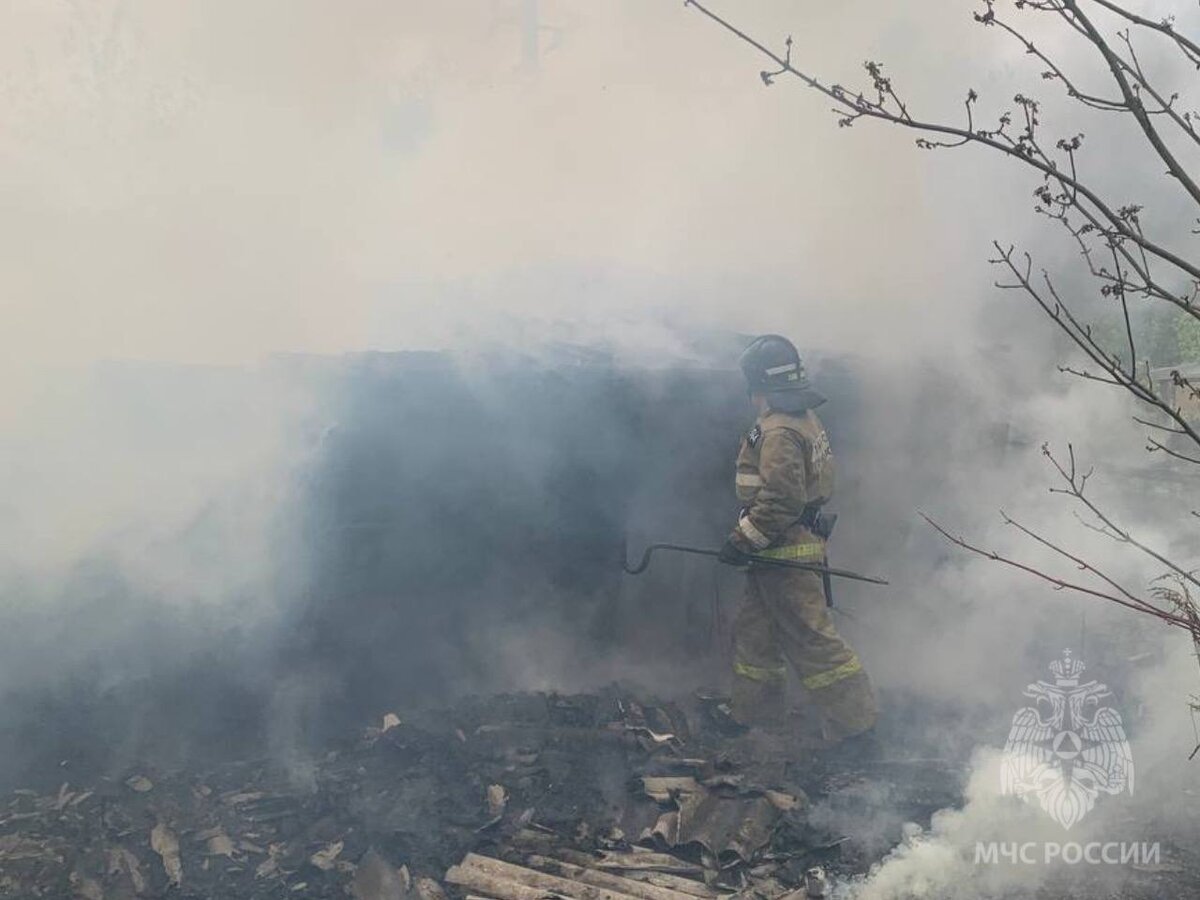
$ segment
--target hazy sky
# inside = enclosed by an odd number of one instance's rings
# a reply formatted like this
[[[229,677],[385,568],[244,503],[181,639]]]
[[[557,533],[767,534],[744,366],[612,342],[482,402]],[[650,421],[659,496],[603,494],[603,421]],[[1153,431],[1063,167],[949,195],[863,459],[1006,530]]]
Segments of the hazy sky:
[[[953,181],[934,190],[929,165],[906,136],[870,127],[839,131],[823,100],[797,86],[762,87],[756,55],[674,0],[442,2],[359,0],[349,3],[110,0],[8,0],[0,36],[0,292],[7,363],[117,357],[242,362],[269,352],[442,344],[497,312],[577,322],[662,305],[689,324],[805,331],[804,343],[869,345],[927,329],[930,305],[955,330],[965,292],[986,293],[986,242],[969,208],[950,218],[935,198],[963,189]],[[961,87],[926,84],[929,53],[973,64],[985,76],[998,49],[954,0],[924,0],[920,17],[887,4],[771,0],[751,5],[714,3],[777,44],[794,32],[799,56],[849,82],[868,53],[893,59],[897,76],[955,106]],[[537,59],[528,53],[532,9],[540,25]]]

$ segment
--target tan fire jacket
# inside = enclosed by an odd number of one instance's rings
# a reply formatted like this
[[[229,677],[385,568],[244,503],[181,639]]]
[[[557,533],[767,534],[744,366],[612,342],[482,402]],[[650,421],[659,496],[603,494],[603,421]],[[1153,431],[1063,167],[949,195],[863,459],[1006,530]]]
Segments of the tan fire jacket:
[[[743,438],[737,460],[736,491],[743,510],[732,537],[735,542],[750,552],[782,558],[820,560],[824,555],[824,542],[799,522],[806,506],[822,504],[830,499],[834,484],[834,462],[827,434],[816,414],[810,410],[804,413],[767,411]]]

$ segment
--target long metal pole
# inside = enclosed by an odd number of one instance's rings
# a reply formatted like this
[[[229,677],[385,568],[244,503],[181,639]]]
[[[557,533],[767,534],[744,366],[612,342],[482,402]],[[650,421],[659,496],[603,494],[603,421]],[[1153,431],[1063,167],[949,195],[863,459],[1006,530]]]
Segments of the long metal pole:
[[[756,555],[748,555],[747,561],[757,564],[811,571],[835,577],[882,585],[888,585],[887,581],[881,578],[829,567],[825,565],[778,559]],[[660,550],[679,552],[715,558],[719,557],[721,551],[667,543],[657,543],[647,546],[638,565],[632,566],[628,562],[627,550],[622,562],[622,567],[627,574],[636,575],[645,571],[654,552]]]

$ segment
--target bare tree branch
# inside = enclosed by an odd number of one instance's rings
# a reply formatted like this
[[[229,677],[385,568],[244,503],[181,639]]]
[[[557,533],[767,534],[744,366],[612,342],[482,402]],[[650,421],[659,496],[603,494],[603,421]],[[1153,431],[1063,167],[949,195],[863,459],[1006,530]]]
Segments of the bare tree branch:
[[[1023,289],[1037,304],[1075,343],[1095,364],[1108,374],[1108,380],[1063,366],[1065,371],[1124,388],[1138,399],[1162,412],[1178,426],[1178,433],[1183,434],[1200,446],[1200,431],[1188,421],[1179,408],[1166,402],[1153,390],[1153,386],[1143,383],[1134,373],[1126,372],[1120,361],[1110,355],[1092,338],[1089,330],[1079,322],[1058,295],[1048,273],[1042,272],[1043,278],[1051,297],[1045,297],[1030,279],[1031,260],[1026,253],[1024,270],[1013,260],[1014,248],[1005,249],[997,242],[993,242],[999,256],[990,261],[1003,264],[1018,281],[1014,284],[997,283],[997,287],[1008,289]]]
[[[1180,578],[1200,588],[1200,582],[1193,572],[1185,570],[1159,552],[1138,540],[1127,530],[1122,528],[1109,516],[1100,509],[1086,494],[1086,484],[1090,473],[1081,476],[1077,470],[1073,445],[1068,444],[1069,464],[1065,467],[1059,459],[1055,457],[1047,444],[1043,444],[1042,453],[1050,462],[1062,480],[1067,485],[1067,489],[1052,489],[1052,492],[1067,494],[1083,504],[1107,530],[1104,532],[1117,541],[1134,547],[1167,568]]]
[[[1140,613],[1149,615],[1175,627],[1180,627],[1194,634],[1192,622],[1186,617],[1159,609],[1147,603],[1134,603],[1116,593],[1103,591],[1063,579],[1042,571],[1034,566],[1009,558],[995,551],[988,551],[972,544],[962,537],[953,535],[925,513],[920,513],[923,519],[947,540],[963,549],[1027,573],[1049,583],[1059,590],[1065,590],[1108,601]]]
[[[1133,91],[1122,63],[1104,37],[1079,7],[1077,0],[1063,0],[1064,8],[1075,16],[1092,42],[1104,57],[1128,107],[1151,145],[1166,165],[1168,170],[1192,197],[1196,202],[1200,204],[1200,187],[1184,169],[1167,146],[1151,121],[1139,96]]]
[[[1121,7],[1111,0],[1091,0],[1096,4],[1125,19],[1132,23],[1160,33],[1166,35],[1177,44],[1191,62],[1200,70],[1200,46],[1174,30],[1173,23],[1169,20],[1157,22],[1145,18]]]
[[[839,85],[829,85],[795,67],[791,61],[791,43],[789,38],[787,56],[782,56],[715,13],[698,0],[685,0],[685,5],[695,9],[778,65],[775,71],[761,73],[765,84],[772,84],[775,77],[784,74],[792,75],[809,87],[831,99],[844,114],[838,123],[848,127],[860,118],[873,118],[921,132],[953,138],[950,142],[919,139],[918,145],[926,148],[962,146],[969,143],[978,144],[1020,160],[1088,201],[1108,225],[1104,229],[1200,281],[1200,267],[1147,237],[1129,223],[1127,215],[1123,215],[1078,179],[1067,174],[1032,146],[1029,131],[1037,123],[1027,118],[1026,133],[1013,138],[1006,133],[1008,122],[1002,117],[1000,128],[992,131],[948,125],[914,118],[905,106],[892,111],[884,102],[868,100],[862,92],[854,93]],[[1193,309],[1186,299],[1163,290],[1160,296],[1200,319],[1200,310]],[[877,63],[867,62],[867,68],[878,86],[880,68]],[[1024,106],[1026,116],[1032,116],[1028,99],[1018,95],[1016,101]],[[1099,227],[1097,218],[1092,224]]]

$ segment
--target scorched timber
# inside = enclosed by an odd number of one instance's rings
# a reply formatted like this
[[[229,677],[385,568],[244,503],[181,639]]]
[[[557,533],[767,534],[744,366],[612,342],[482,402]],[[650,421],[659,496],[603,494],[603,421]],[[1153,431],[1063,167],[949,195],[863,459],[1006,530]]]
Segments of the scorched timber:
[[[548,892],[572,900],[696,900],[694,895],[642,883],[564,863],[556,863],[564,877],[519,866],[471,853],[466,856],[460,865],[451,868],[446,875],[447,882],[502,900],[538,900]],[[574,880],[581,872],[587,879]]]

